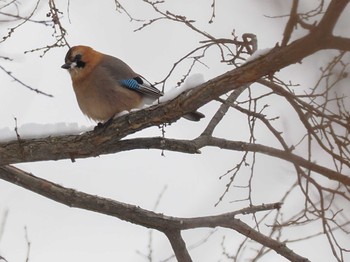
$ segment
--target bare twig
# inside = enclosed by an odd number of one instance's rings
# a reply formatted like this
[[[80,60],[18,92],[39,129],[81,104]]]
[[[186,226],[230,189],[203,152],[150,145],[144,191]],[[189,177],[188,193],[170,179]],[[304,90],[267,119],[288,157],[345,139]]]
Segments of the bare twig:
[[[27,245],[27,251],[26,258],[26,262],[29,262],[30,253],[31,243],[28,236],[28,232],[27,227],[24,227],[25,234],[25,238]]]
[[[25,87],[31,91],[33,91],[39,94],[41,94],[49,97],[53,97],[53,95],[46,93],[38,89],[33,88],[30,86],[26,84],[12,74],[13,73],[7,70],[2,66],[0,64],[0,69],[4,72],[13,80],[21,85]]]
[[[2,239],[5,231],[6,224],[9,211],[10,210],[6,209],[5,210],[2,215],[0,227],[0,243]]]
[[[17,19],[22,22],[19,23],[19,24],[9,29],[7,35],[3,37],[2,36],[2,40],[0,40],[0,44],[1,43],[5,41],[12,36],[12,35],[15,31],[17,29],[23,25],[27,22],[30,21],[31,17],[34,15],[38,8],[40,1],[41,0],[37,0],[35,5],[31,13],[26,17],[22,17],[18,15],[17,14]],[[5,8],[8,5],[14,4],[16,2],[14,1],[9,2],[9,3],[4,5]],[[5,14],[8,15],[10,14]]]
[[[39,57],[43,57],[47,52],[53,48],[58,47],[66,47],[64,46],[70,47],[70,46],[66,37],[67,32],[65,28],[63,26],[61,22],[60,17],[62,13],[56,6],[55,0],[49,0],[48,2],[50,10],[46,17],[51,17],[53,24],[53,31],[54,29],[53,35],[55,38],[55,42],[52,44],[37,48],[26,51],[24,52],[27,53],[39,51],[43,51],[43,53]]]

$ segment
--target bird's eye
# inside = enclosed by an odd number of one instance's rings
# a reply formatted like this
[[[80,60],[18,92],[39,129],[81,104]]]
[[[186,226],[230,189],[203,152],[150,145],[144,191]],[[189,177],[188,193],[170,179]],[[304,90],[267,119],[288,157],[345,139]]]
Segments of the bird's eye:
[[[74,61],[76,62],[80,61],[82,59],[82,55],[81,54],[77,54],[76,56],[75,54]]]
[[[80,68],[84,68],[86,64],[82,59],[82,55],[80,54],[78,54],[74,56],[73,62],[75,65],[75,67]]]

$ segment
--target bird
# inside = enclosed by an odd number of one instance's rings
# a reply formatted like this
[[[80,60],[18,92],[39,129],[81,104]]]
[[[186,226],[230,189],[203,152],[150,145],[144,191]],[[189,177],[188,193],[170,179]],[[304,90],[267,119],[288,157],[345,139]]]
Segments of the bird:
[[[145,104],[149,104],[155,101],[164,94],[142,76],[133,71],[132,68],[120,59],[97,51],[88,46],[79,45],[70,48],[65,57],[65,63],[60,67],[68,70],[71,77],[73,87],[79,107],[83,113],[89,118],[101,124],[111,121],[115,116],[124,111],[130,111],[136,108],[140,108]],[[197,111],[185,114],[183,117],[192,121],[198,121],[205,116],[201,113]]]

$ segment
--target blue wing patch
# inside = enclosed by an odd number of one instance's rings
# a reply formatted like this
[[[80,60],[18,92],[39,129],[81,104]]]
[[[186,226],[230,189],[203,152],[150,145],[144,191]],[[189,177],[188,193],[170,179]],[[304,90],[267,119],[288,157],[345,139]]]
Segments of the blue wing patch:
[[[140,87],[138,82],[134,79],[124,79],[126,80],[121,80],[120,83],[124,86],[130,89],[134,90],[138,90]]]
[[[124,79],[119,81],[121,85],[129,89],[136,91],[140,93],[151,97],[158,98],[164,94],[159,90],[153,86],[153,85],[143,78],[139,76],[137,76],[137,77],[129,79]]]

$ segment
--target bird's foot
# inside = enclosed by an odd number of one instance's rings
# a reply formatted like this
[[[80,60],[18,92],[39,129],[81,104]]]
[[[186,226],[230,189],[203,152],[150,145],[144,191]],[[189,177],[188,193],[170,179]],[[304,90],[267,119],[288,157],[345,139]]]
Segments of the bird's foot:
[[[104,129],[109,126],[112,122],[113,121],[113,117],[111,118],[105,122],[101,123],[103,122],[99,122],[94,128],[95,133],[96,131],[100,131]]]

